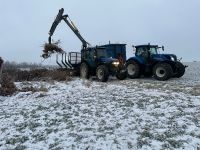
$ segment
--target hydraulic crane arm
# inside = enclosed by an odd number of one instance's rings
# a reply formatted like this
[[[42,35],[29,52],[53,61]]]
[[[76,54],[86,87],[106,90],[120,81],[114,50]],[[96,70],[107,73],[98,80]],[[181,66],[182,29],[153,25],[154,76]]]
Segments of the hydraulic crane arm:
[[[62,7],[59,11],[58,16],[57,14],[56,18],[53,23],[50,29],[49,34],[49,43],[51,43],[51,37],[53,34],[56,28],[61,21],[64,20],[66,23],[75,34],[80,40],[82,42],[83,48],[84,49],[86,49],[89,44],[90,43],[86,42],[84,38],[83,38],[78,30],[74,24],[70,19],[68,21],[69,16],[68,18],[68,15],[63,15],[64,11],[64,10]]]

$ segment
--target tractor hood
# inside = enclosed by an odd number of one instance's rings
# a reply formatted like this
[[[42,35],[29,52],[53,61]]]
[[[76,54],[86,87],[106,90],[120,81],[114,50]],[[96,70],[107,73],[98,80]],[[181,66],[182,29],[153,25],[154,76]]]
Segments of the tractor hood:
[[[109,57],[111,58],[97,58],[97,61],[101,63],[105,63],[108,64],[119,60],[117,59],[116,59]]]
[[[176,55],[172,54],[154,54],[153,53],[152,58],[157,60],[160,61],[166,61],[164,60],[173,61],[177,61],[177,59]]]

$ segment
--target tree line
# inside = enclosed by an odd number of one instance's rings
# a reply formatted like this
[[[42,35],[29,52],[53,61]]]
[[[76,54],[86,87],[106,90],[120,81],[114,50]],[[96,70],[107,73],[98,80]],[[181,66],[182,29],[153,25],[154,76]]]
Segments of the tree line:
[[[37,63],[31,63],[23,62],[19,63],[12,61],[13,62],[7,61],[6,60],[3,64],[3,70],[29,70],[42,69],[46,69],[57,68],[54,66],[50,66],[44,65]]]

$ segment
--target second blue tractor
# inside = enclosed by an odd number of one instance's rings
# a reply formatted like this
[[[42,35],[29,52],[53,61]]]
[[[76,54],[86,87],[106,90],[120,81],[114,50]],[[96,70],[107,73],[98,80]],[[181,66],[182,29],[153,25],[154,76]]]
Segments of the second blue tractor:
[[[156,79],[162,81],[167,80],[172,77],[176,77],[179,78],[183,76],[184,75],[186,66],[184,66],[181,62],[177,60],[177,56],[173,54],[159,54],[159,50],[161,47],[163,51],[164,50],[164,46],[160,47],[158,45],[154,45],[146,44],[148,45],[143,45],[135,46],[135,56],[130,58],[126,61],[127,74],[129,78],[134,79],[134,78],[138,78],[142,75],[147,76],[152,76]]]

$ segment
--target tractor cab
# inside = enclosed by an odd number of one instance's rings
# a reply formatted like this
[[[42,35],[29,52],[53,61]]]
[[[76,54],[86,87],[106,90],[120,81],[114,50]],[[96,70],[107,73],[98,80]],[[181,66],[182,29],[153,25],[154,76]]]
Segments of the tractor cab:
[[[113,62],[118,62],[118,60],[114,58],[112,58],[112,53],[111,53],[104,47],[99,47],[95,46],[97,47],[91,47],[81,51],[81,61],[83,62],[87,62],[87,63],[90,67],[95,68],[97,65],[102,64],[109,64]]]
[[[135,47],[136,49],[136,51],[135,56],[140,57],[138,58],[142,59],[143,62],[146,63],[150,62],[152,57],[153,56],[158,54],[158,46],[156,45],[140,45]]]
[[[126,44],[109,44],[100,46],[101,47],[106,48],[106,50],[112,58],[118,59],[119,61],[123,61],[123,64],[126,60]]]
[[[147,55],[148,57],[149,53],[151,55],[158,54],[158,48],[160,48],[156,45],[141,45],[139,46],[135,46],[136,50],[136,56],[144,56],[142,55],[146,56]]]
[[[157,45],[152,45],[148,44],[150,45],[143,45],[135,46],[136,50],[135,56],[141,58],[139,59],[143,60],[143,63],[149,64],[154,63],[158,61],[175,61],[173,62],[177,61],[177,59],[176,55],[172,54],[161,54],[159,53],[159,49],[162,49],[164,52],[164,46],[160,47]]]

